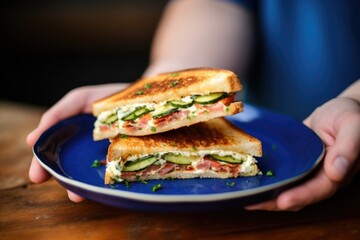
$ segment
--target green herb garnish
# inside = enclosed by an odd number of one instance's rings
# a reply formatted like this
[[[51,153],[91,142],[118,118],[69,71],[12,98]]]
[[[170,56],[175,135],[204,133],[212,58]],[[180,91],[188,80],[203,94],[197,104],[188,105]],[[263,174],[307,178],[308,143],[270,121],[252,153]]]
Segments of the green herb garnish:
[[[172,87],[178,84],[179,81],[177,80],[170,83],[171,88]]]
[[[126,188],[130,188],[131,187],[129,182],[128,181],[124,181]]]
[[[179,73],[177,72],[172,73],[170,75],[171,77],[175,77],[179,75]]]
[[[157,130],[155,126],[152,126],[151,129],[152,132],[156,132]]]
[[[198,150],[197,147],[193,146],[192,149],[196,151]]]
[[[230,182],[226,182],[227,187],[228,186],[232,186],[231,187],[235,186],[235,182],[231,182],[230,184]]]
[[[151,87],[151,85],[152,84],[149,83],[145,84],[145,88],[148,89],[152,88]]]
[[[141,95],[145,93],[142,91],[138,91],[137,90],[136,95]]]
[[[93,168],[100,167],[101,166],[101,162],[98,160],[94,160],[90,167]]]
[[[121,136],[120,134],[121,138],[126,139],[128,136],[125,134],[121,134]]]
[[[160,183],[157,184],[152,187],[152,192],[154,192],[158,190],[162,187]]]
[[[274,176],[274,173],[270,170],[266,172],[266,176],[271,176],[269,177]]]

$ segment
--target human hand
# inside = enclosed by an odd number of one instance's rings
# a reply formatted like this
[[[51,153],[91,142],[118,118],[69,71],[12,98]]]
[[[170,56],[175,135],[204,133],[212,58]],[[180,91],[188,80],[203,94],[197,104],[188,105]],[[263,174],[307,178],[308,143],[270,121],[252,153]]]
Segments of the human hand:
[[[346,97],[338,97],[326,103],[314,111],[303,123],[312,129],[322,139],[325,145],[325,154],[321,168],[317,172],[313,177],[300,185],[285,191],[280,194],[276,199],[245,207],[249,210],[279,210],[296,211],[327,198],[331,196],[341,187],[350,181],[360,167],[360,103],[353,99]]]
[[[126,87],[128,84],[121,83],[117,84],[108,84],[89,86],[81,87],[74,89],[69,92],[60,100],[42,115],[40,122],[36,129],[29,133],[26,139],[27,144],[32,148],[37,140],[43,132],[56,123],[66,118],[83,113],[91,113],[91,106],[94,101],[102,98],[118,91]],[[37,183],[41,183],[46,181],[52,176],[44,169],[41,166],[38,162],[35,156],[33,156],[29,171],[29,177],[32,182]],[[69,199],[75,202],[79,202],[85,199],[84,198],[74,193],[67,190]]]

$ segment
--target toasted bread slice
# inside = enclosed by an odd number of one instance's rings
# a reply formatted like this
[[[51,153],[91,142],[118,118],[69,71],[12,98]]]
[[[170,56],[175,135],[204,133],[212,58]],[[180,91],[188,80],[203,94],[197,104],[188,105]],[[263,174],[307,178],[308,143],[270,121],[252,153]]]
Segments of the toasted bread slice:
[[[110,140],[111,143],[108,150],[108,160],[111,161],[118,158],[127,159],[129,156],[145,154],[152,154],[161,152],[185,151],[190,152],[207,150],[211,149],[212,150],[231,151],[241,153],[246,153],[255,156],[260,157],[262,154],[261,142],[259,140],[240,129],[224,118],[217,118],[191,126],[163,133],[140,137],[132,136],[118,136],[115,138]],[[195,146],[197,150],[193,150]]]
[[[262,157],[262,148],[261,141],[240,129],[224,118],[217,118],[194,125],[163,133],[140,137],[132,136],[119,136],[111,140],[108,150],[107,157],[107,166],[105,178],[106,184],[124,180],[130,181],[156,179],[177,178],[193,178],[197,177],[206,178],[226,178],[244,176],[253,176],[260,173],[255,157]],[[153,157],[155,162],[147,166],[143,164],[138,168],[130,169],[131,171],[126,170],[127,166],[137,164],[143,159],[148,162],[149,157]],[[170,154],[174,158],[180,158],[181,163],[168,162],[166,157]],[[232,159],[241,160],[240,162]]]
[[[101,112],[119,107],[120,106],[152,102],[156,103],[169,100],[179,99],[186,96],[197,94],[202,95],[214,92],[218,92],[233,93],[241,90],[242,86],[237,76],[232,71],[215,68],[194,68],[179,71],[160,74],[153,77],[139,79],[127,88],[117,93],[105,98],[99,100],[93,103],[92,107],[92,111],[95,116],[98,116]]]
[[[243,104],[240,102],[235,102],[235,93],[241,90],[242,86],[236,75],[232,72],[227,70],[214,68],[197,68],[162,74],[153,77],[140,79],[126,89],[113,95],[98,101],[93,104],[93,113],[97,118],[93,133],[93,140],[100,140],[106,138],[112,138],[120,134],[124,134],[134,136],[144,136],[163,132],[191,125],[211,119],[235,114],[243,111]]]

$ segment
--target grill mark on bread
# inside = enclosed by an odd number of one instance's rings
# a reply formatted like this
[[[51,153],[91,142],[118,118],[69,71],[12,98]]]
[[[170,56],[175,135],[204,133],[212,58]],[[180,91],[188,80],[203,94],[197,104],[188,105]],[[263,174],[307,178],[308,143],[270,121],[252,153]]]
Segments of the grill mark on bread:
[[[205,123],[200,123],[195,126],[189,127],[184,127],[187,129],[179,129],[162,133],[160,134],[155,134],[151,136],[142,136],[144,147],[149,148],[160,144],[167,146],[172,146],[180,148],[184,148],[196,146],[198,145],[203,147],[207,147],[217,145],[228,145],[233,143],[234,141],[231,139],[224,138],[220,139],[223,135],[219,130],[215,129],[211,132],[207,132],[205,128]],[[133,137],[129,137],[125,140],[131,141]],[[134,138],[135,142],[138,140]]]
[[[133,82],[129,87],[111,95],[95,101],[92,106],[93,115],[98,116],[103,111],[110,110],[117,107],[127,105],[142,103],[163,101],[170,98],[175,99],[179,99],[194,94],[207,94],[211,92],[227,92],[227,93],[240,91],[242,89],[242,85],[236,75],[232,72],[227,70],[214,68],[195,68],[166,73],[150,77],[141,78]],[[171,85],[176,81],[176,84]]]
[[[116,137],[112,140],[118,143],[111,147],[119,149],[119,153],[114,154],[120,156],[124,159],[131,155],[145,154],[152,152],[156,149],[156,151],[188,151],[192,152],[211,148],[215,150],[216,149],[231,150],[233,145],[237,145],[241,144],[241,137],[239,140],[239,136],[243,136],[249,142],[258,142],[257,139],[238,128],[230,122],[223,118],[208,120],[212,122],[212,128],[207,127],[208,122],[203,122],[196,125],[158,134],[138,137],[136,136],[129,136],[126,138]],[[120,146],[128,146],[126,151],[122,151]],[[260,145],[257,151],[261,156],[261,149]],[[115,156],[112,156],[108,159],[111,159]]]

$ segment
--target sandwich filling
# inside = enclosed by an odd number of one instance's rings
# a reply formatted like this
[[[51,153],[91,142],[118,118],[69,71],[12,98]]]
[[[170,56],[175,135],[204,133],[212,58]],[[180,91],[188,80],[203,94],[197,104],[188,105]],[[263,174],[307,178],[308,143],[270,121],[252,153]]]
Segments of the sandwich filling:
[[[106,171],[106,184],[111,184],[115,182],[147,180],[152,179],[179,178],[210,177],[223,178],[246,176],[254,176],[261,173],[257,166],[257,160],[249,154],[243,154],[225,151],[209,150],[211,151],[185,152],[166,152],[149,155],[150,154],[129,157],[125,160],[120,158],[107,162]]]
[[[229,112],[229,105],[235,100],[235,94],[221,93],[212,93],[207,95],[195,95],[183,97],[179,100],[164,101],[159,103],[150,103],[137,104],[121,107],[111,110],[102,112],[97,118],[95,125],[95,131],[102,132],[112,131],[118,129],[124,129],[124,133],[130,134],[140,130],[148,128],[153,132],[157,132],[157,128],[160,128],[173,121],[185,119],[191,120],[202,114],[217,112]]]

